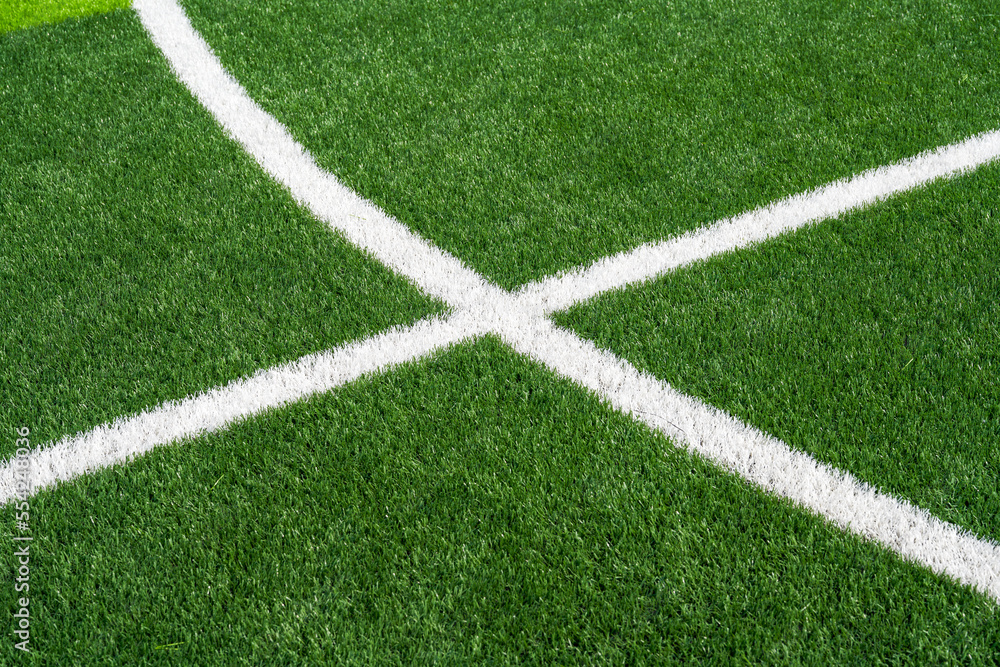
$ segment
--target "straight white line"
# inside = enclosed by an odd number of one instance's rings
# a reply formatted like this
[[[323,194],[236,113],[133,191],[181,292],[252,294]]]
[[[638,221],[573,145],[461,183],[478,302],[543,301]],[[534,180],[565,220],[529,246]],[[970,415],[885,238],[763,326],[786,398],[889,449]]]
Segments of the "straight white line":
[[[650,278],[675,266],[752,243],[995,159],[1000,151],[1000,133],[991,133],[789,199],[678,239],[640,248],[597,263],[586,269],[528,286],[516,297],[488,283],[456,259],[426,242],[324,173],[278,122],[257,106],[225,71],[173,0],[137,0],[133,6],[180,78],[235,139],[274,177],[328,224],[433,295],[446,300],[459,311],[450,319],[427,321],[295,362],[72,438],[33,452],[37,486],[46,486],[133,457],[156,446],[220,428],[253,414],[339,386],[363,375],[420,357],[455,342],[493,331],[515,349],[598,394],[612,406],[772,492],[790,498],[847,529],[878,541],[897,553],[972,586],[1000,601],[1000,550],[988,540],[979,539],[911,505],[881,493],[787,445],[636,370],[632,365],[553,325],[544,315],[609,289]],[[0,468],[0,500],[12,500],[15,486],[12,461]]]
[[[725,252],[747,247],[809,224],[841,215],[942,178],[952,177],[1000,158],[1000,130],[975,136],[959,143],[934,149],[891,165],[869,170],[848,179],[836,181],[812,191],[789,197],[766,206],[668,240],[643,245],[629,251],[603,258],[589,266],[525,285],[518,291],[522,299],[549,314],[561,310],[606,291],[649,280],[681,266]]]
[[[167,402],[149,411],[100,426],[86,433],[64,438],[49,446],[35,448],[29,456],[32,492],[132,459],[157,447],[219,430],[264,411],[292,403],[391,367],[421,358],[444,347],[480,334],[474,319],[461,314],[445,319],[427,319],[407,328],[394,328],[375,336],[328,351],[303,357],[293,362],[262,371],[224,386],[174,402]],[[0,505],[17,498],[14,460],[10,459],[0,466]]]
[[[208,45],[194,29],[181,7],[172,0],[135,0],[133,6],[154,42],[161,50],[180,80],[223,127],[258,163],[266,173],[288,188],[296,200],[358,247],[369,252],[382,263],[408,279],[429,294],[457,307],[482,301],[498,291],[459,260],[429,243],[342,184],[331,174],[321,169],[307,150],[294,139],[283,125],[262,109],[224,69]]]
[[[500,336],[517,351],[596,393],[613,407],[771,493],[786,497],[852,532],[878,542],[898,554],[973,587],[1000,602],[1000,547],[935,517],[919,507],[880,492],[846,473],[830,467],[721,411],[674,390],[668,383],[643,373],[624,360],[552,324],[548,319],[537,318],[532,324],[509,328]]]

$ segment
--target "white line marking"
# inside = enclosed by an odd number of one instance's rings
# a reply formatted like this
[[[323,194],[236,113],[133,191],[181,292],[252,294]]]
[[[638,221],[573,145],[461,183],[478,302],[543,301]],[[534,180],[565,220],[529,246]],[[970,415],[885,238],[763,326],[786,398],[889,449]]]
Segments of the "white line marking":
[[[559,311],[606,291],[645,281],[690,263],[767,240],[783,233],[869,205],[941,178],[953,177],[1000,158],[1000,130],[975,136],[959,143],[935,149],[890,165],[870,170],[848,179],[837,181],[812,191],[792,196],[769,205],[668,240],[642,245],[632,250],[598,260],[590,266],[524,285],[519,292],[523,297],[548,313]]]
[[[971,586],[1000,601],[1000,547],[933,516],[921,508],[878,491],[848,474],[825,464],[711,406],[674,390],[669,384],[641,372],[626,361],[552,324],[548,319],[536,318],[531,326],[512,327],[502,334],[504,341],[523,354],[598,394],[615,408],[771,493],[793,500],[847,530],[874,540],[900,555]]]
[[[427,321],[258,374],[250,378],[60,442],[34,452],[34,472],[43,471],[38,486],[51,485],[130,458],[156,446],[220,428],[263,410],[339,386],[367,373],[423,356],[445,345],[493,332],[516,350],[589,389],[621,411],[765,489],[795,501],[847,529],[877,541],[898,554],[966,583],[1000,601],[1000,547],[936,518],[921,509],[880,492],[695,399],[678,393],[664,382],[640,373],[627,362],[553,325],[544,315],[604,291],[649,278],[679,265],[752,243],[994,160],[1000,152],[1000,133],[989,133],[795,197],[671,241],[650,245],[598,262],[588,268],[527,286],[516,296],[488,283],[453,257],[432,246],[324,173],[278,122],[257,106],[225,71],[174,0],[136,0],[134,8],[180,78],[235,139],[245,147],[268,172],[319,217],[387,265],[459,310],[448,320]],[[0,491],[5,502],[14,496],[13,460],[0,467]]]
[[[307,356],[177,402],[167,402],[151,410],[98,427],[86,433],[64,438],[49,446],[35,448],[30,456],[32,492],[129,460],[159,446],[219,430],[264,411],[292,403],[345,384],[357,379],[430,354],[446,346],[481,334],[475,322],[465,314],[448,318],[424,320],[404,329],[395,328],[378,335],[325,352]],[[11,459],[0,468],[0,505],[17,498],[15,469]]]
[[[264,171],[289,189],[294,198],[355,245],[369,252],[382,263],[413,282],[428,293],[458,307],[485,300],[497,290],[455,257],[426,242],[373,204],[341,184],[336,177],[320,168],[312,157],[277,120],[263,110],[225,70],[210,48],[193,28],[181,7],[172,1],[136,0],[133,6],[154,42],[161,50],[180,80],[223,127],[258,163]]]

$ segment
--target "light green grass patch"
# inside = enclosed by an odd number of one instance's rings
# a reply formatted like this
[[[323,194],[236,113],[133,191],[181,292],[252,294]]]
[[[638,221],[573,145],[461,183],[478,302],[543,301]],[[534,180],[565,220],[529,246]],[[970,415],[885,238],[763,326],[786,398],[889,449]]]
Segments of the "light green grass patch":
[[[0,4],[0,33],[46,23],[55,23],[70,18],[96,14],[129,7],[132,3],[127,0],[3,0]]]
[[[998,15],[992,0],[855,3],[789,0],[773,2],[699,2],[583,0],[413,3],[378,0],[341,4],[261,0],[221,3],[208,0],[184,0],[194,24],[246,90],[345,183],[506,288],[655,239],[667,237],[795,193],[1000,126]]]
[[[3,429],[28,426],[37,445],[268,367],[424,317],[439,308],[411,286],[344,242],[299,206],[233,143],[174,78],[132,14],[121,12],[53,26],[44,31],[19,31],[0,36],[0,217],[4,245],[0,253],[0,420]],[[14,440],[3,438],[0,453],[12,452]]]
[[[997,605],[773,498],[679,450],[630,420],[487,339],[246,422],[232,429],[169,448],[38,495],[32,506],[40,570],[34,592],[38,649],[24,664],[163,664],[177,661],[204,664],[457,664],[652,663],[697,661],[829,664],[985,660],[1000,640]]]
[[[1000,540],[1000,211],[1000,167],[989,165],[974,174],[928,187],[866,210],[740,252],[708,260],[647,285],[605,296],[561,315],[556,319],[683,391],[692,394],[892,494],[904,497],[938,516],[994,540]]]

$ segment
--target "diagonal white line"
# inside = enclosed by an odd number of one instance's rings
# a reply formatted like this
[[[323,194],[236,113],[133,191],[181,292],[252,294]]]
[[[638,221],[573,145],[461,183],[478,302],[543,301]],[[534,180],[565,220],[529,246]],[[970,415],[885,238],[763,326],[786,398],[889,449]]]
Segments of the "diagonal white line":
[[[642,245],[632,250],[601,259],[589,266],[523,286],[518,292],[527,302],[551,314],[606,291],[649,280],[681,266],[725,252],[746,247],[816,222],[843,214],[926,184],[937,179],[951,177],[976,168],[1000,157],[1000,130],[975,136],[956,144],[935,149],[890,165],[870,170],[850,178],[834,182],[812,191],[792,196],[769,205],[668,240]]]
[[[482,332],[476,321],[463,314],[444,319],[428,319],[404,329],[395,328],[378,335],[328,351],[303,357],[293,362],[262,371],[224,386],[174,402],[167,402],[151,410],[98,427],[86,433],[64,438],[49,446],[35,449],[29,456],[32,492],[129,460],[160,446],[222,429],[260,413],[327,391],[357,379],[425,356],[459,341],[473,338]],[[18,474],[11,459],[0,468],[0,505],[17,497]]]
[[[1000,548],[936,518],[921,509],[880,492],[695,399],[678,393],[664,382],[640,373],[625,361],[553,325],[545,315],[606,290],[647,279],[682,264],[753,243],[993,160],[1000,151],[1000,133],[990,133],[785,200],[671,241],[650,245],[595,263],[591,267],[529,285],[515,295],[489,284],[451,255],[437,249],[323,172],[283,126],[256,105],[225,71],[174,0],[137,0],[134,6],[155,43],[160,46],[177,75],[235,139],[303,204],[351,241],[434,296],[443,298],[458,311],[447,320],[427,321],[273,369],[178,403],[168,403],[142,415],[105,426],[32,452],[39,487],[68,479],[135,456],[156,446],[220,428],[258,412],[341,385],[363,375],[423,356],[441,347],[486,333],[496,333],[515,349],[594,392],[617,409],[769,491],[787,497],[851,531],[877,541],[904,557],[973,586],[1000,602]],[[13,460],[0,467],[0,492],[4,503],[15,496]]]
[[[615,408],[764,489],[797,502],[842,527],[880,543],[900,555],[978,589],[1000,602],[1000,547],[942,520],[911,504],[878,491],[851,476],[807,455],[715,408],[673,389],[668,383],[641,372],[626,361],[558,327],[545,318],[536,318],[530,325],[509,327],[501,336],[512,348],[596,393]]]

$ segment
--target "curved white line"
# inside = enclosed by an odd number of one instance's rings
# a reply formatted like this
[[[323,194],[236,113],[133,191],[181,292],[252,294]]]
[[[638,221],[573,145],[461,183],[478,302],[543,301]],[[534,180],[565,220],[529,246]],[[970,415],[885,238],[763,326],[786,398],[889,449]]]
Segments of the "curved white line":
[[[265,172],[289,189],[294,198],[356,246],[369,252],[382,263],[408,279],[429,294],[457,307],[482,301],[494,295],[497,290],[459,260],[425,241],[373,204],[340,183],[335,176],[321,169],[306,149],[296,142],[284,126],[262,109],[224,69],[210,48],[193,28],[181,7],[173,1],[137,0],[133,5],[153,41],[161,50],[179,79],[222,126],[258,163]]]

